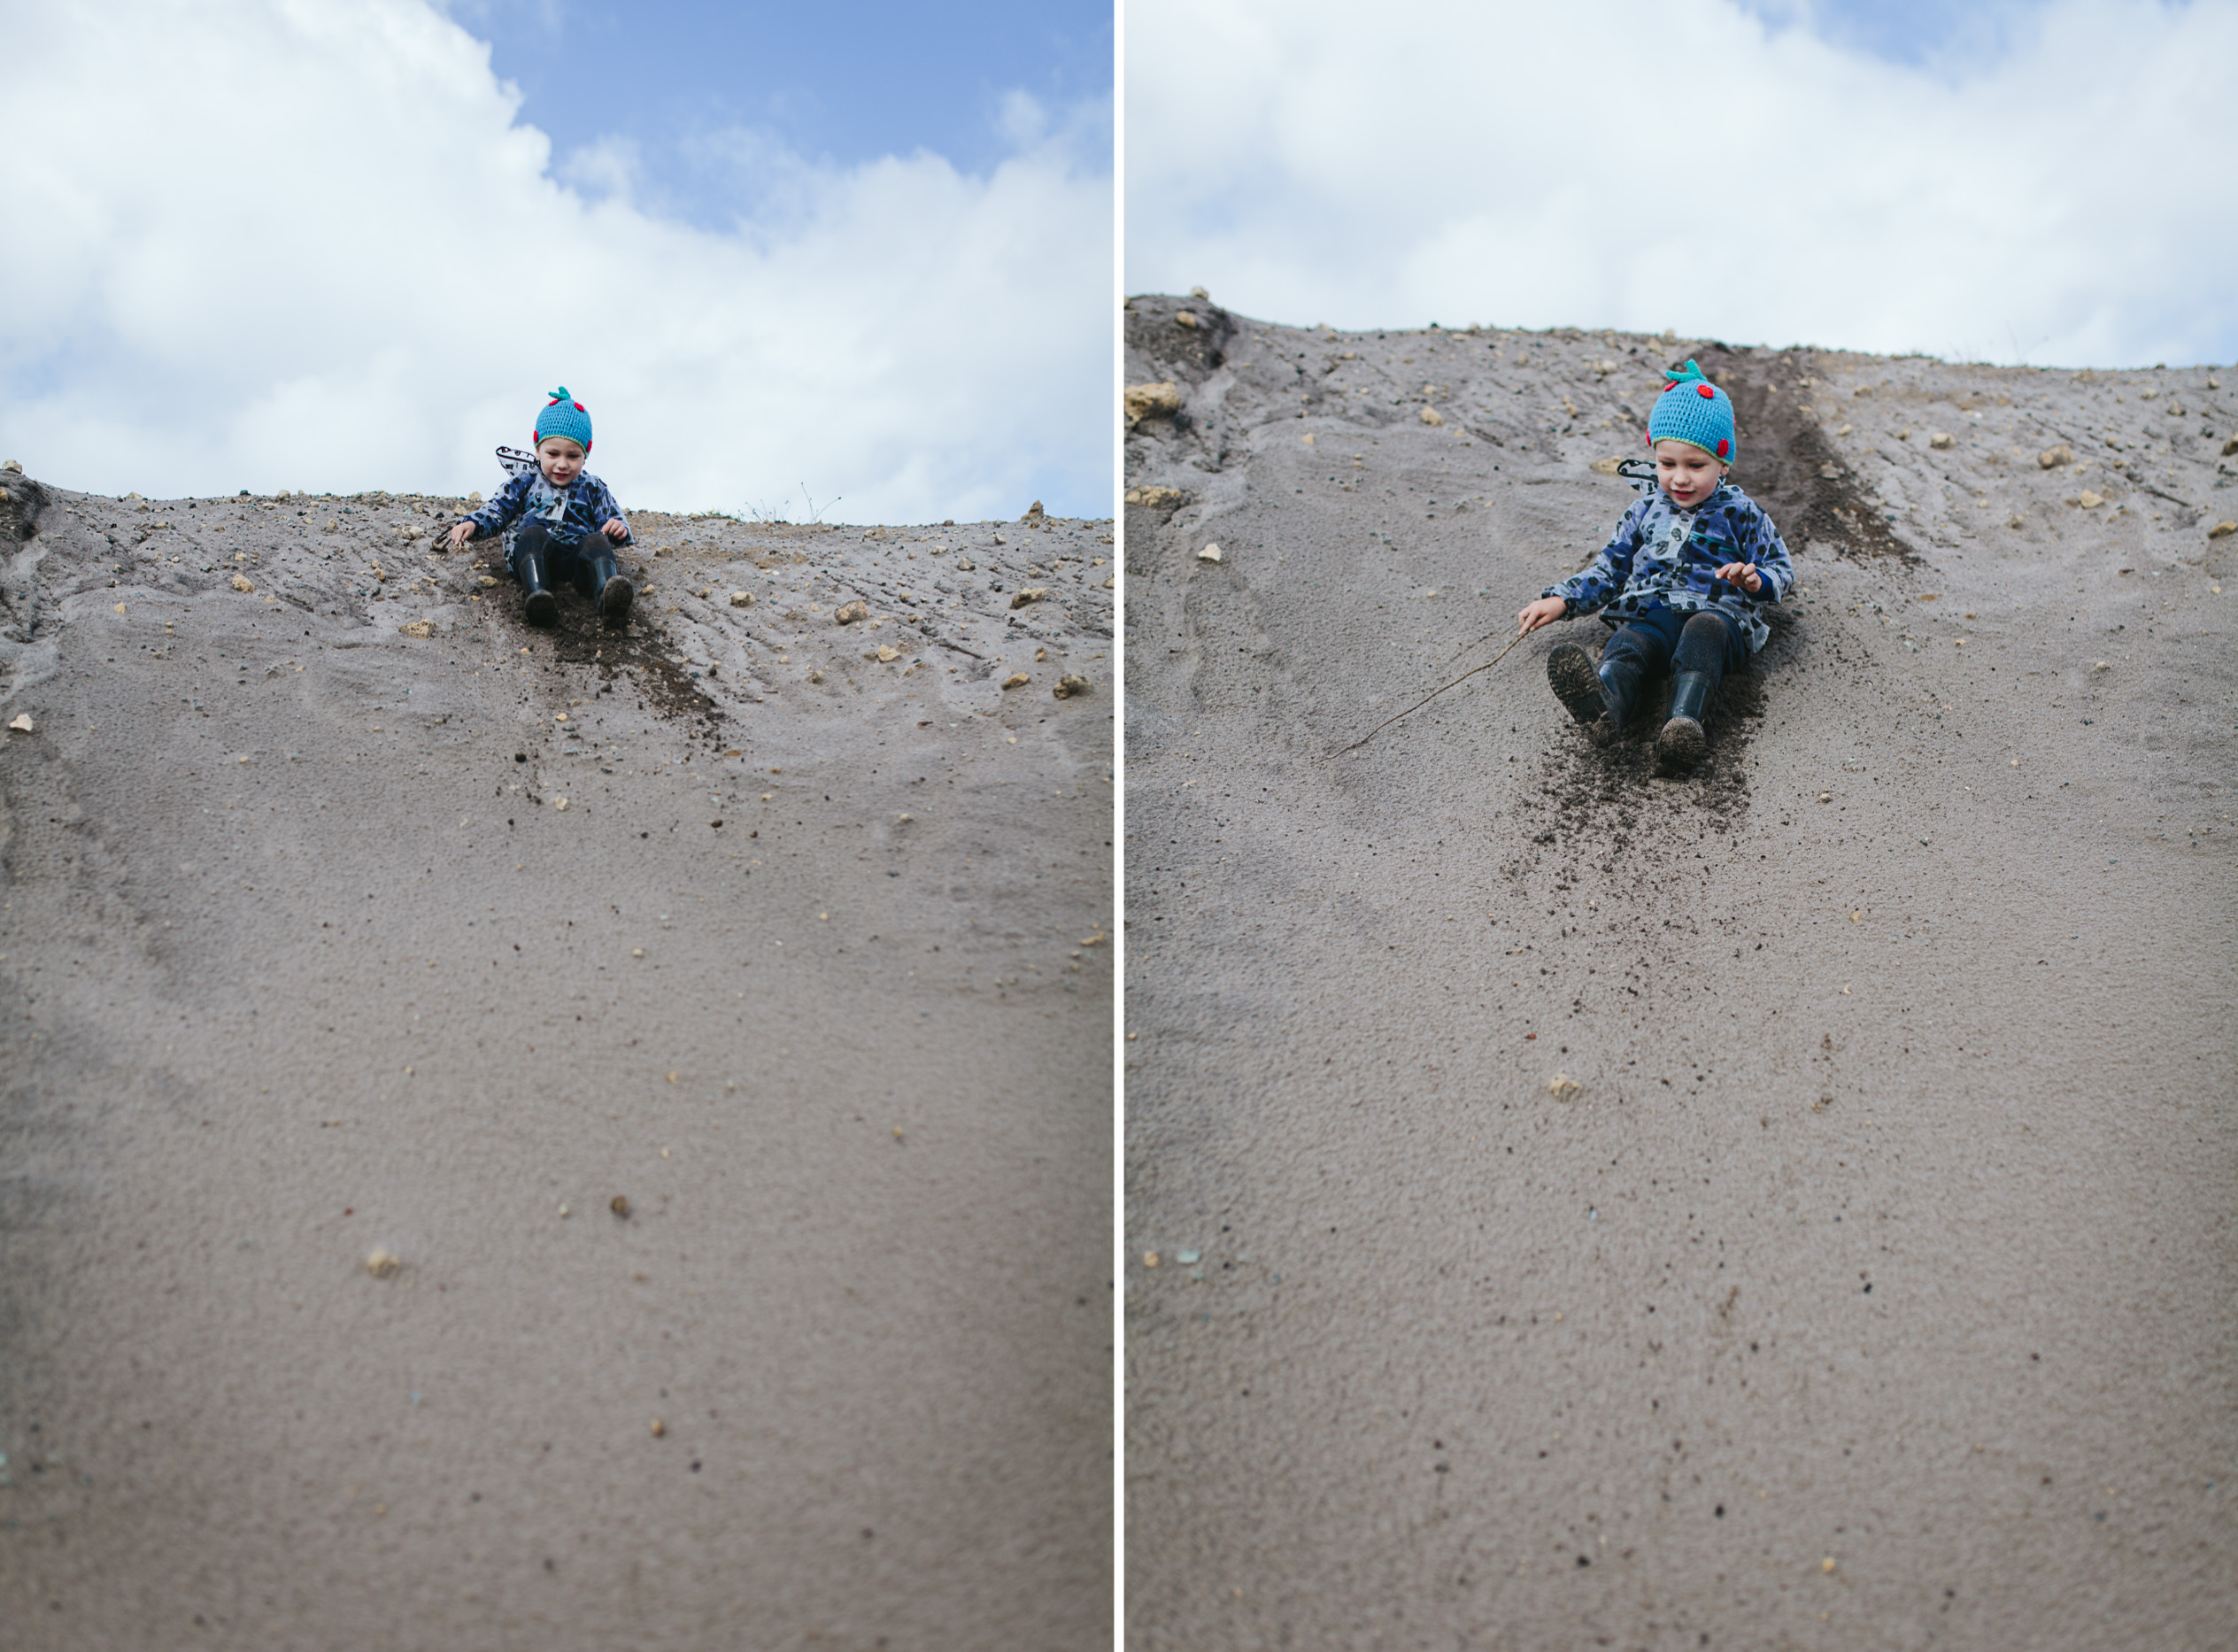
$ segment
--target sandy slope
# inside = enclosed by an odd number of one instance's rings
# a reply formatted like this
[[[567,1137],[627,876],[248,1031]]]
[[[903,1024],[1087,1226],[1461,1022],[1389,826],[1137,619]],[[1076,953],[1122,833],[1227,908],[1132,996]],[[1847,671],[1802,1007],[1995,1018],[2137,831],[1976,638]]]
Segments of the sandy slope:
[[[626,637],[600,629],[572,597],[558,634],[524,631],[515,588],[429,544],[455,506],[421,498],[120,501],[44,490],[9,475],[4,708],[34,729],[0,736],[0,1640],[11,1647],[1078,1647],[1108,1625],[1110,947],[1112,650],[1108,522],[865,529],[641,518],[647,592]],[[1084,674],[1093,692],[1053,699],[1060,672]],[[376,1247],[402,1257],[392,1278],[365,1270]],[[839,627],[834,609],[860,597],[873,618]]]
[[[2087,376],[1587,334],[1307,333],[1148,297],[1130,307],[1128,382],[1173,381],[1181,413],[1143,421],[1128,449],[1128,508],[1127,1587],[1137,1647],[2219,1647],[2238,1610],[2238,1066],[2233,1049],[2234,550],[2235,374],[2194,369]],[[1600,624],[1555,626],[1348,758],[1331,751],[1504,641],[1517,607],[1595,549],[1633,495],[1591,462],[1635,452],[1661,362],[1693,355],[1737,397],[1743,485],[1774,513],[1797,558],[1802,589],[1752,672],[1727,684],[1695,776],[1656,779],[1643,745],[1595,752],[1547,692],[1545,653]]]

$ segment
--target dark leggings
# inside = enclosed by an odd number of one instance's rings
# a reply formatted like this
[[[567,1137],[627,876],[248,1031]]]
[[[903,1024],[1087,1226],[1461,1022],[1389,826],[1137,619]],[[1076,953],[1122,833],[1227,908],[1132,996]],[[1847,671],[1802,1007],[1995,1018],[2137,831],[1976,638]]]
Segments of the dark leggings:
[[[1748,646],[1738,627],[1724,614],[1709,609],[1686,614],[1664,606],[1629,618],[1604,644],[1601,663],[1631,663],[1643,677],[1664,671],[1707,674],[1713,691],[1726,672],[1746,663]]]
[[[585,552],[603,547],[610,555],[629,542],[609,540],[602,532],[575,542],[553,538],[545,521],[533,518],[516,529],[508,556],[508,567],[518,580],[520,576],[519,559],[524,552],[542,552],[544,575],[547,584],[556,586],[572,583],[590,595],[590,571]]]

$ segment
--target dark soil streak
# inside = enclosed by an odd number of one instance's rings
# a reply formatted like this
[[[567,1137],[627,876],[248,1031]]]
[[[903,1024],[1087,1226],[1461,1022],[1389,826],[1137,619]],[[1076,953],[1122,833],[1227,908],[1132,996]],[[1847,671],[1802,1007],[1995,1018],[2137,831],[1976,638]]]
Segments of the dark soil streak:
[[[623,671],[630,674],[649,710],[686,726],[699,723],[701,735],[713,745],[722,739],[720,706],[699,690],[687,671],[669,656],[674,648],[664,628],[638,610],[624,626],[608,627],[588,603],[569,593],[562,597],[558,624],[549,632],[524,629],[521,636],[532,645],[539,637],[554,645],[552,657],[563,665],[594,668],[607,683]]]
[[[1734,349],[1718,343],[1702,346],[1696,358],[1714,382],[1733,398],[1743,457],[1735,468],[1735,482],[1771,514],[1793,553],[1813,542],[1827,543],[1851,557],[1893,556],[1912,565],[1923,560],[1897,539],[1885,520],[1852,482],[1853,468],[1841,459],[1817,423],[1806,416],[1793,388],[1796,380],[1820,375],[1810,352]],[[1774,378],[1784,378],[1788,394],[1771,393]]]

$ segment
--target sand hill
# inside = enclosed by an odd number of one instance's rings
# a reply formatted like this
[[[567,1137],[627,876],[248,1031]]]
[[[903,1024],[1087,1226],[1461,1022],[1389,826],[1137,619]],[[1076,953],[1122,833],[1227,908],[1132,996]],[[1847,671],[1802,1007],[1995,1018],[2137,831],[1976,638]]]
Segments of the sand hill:
[[[461,502],[401,497],[126,500],[78,495],[8,474],[0,789],[0,1636],[11,1648],[1084,1645],[1109,1622],[1112,524],[1052,520],[870,529],[638,516],[638,616],[614,633],[568,597],[556,633],[523,628],[517,588],[478,556],[434,545]]]
[[[1201,297],[1128,306],[1126,1150],[1129,1612],[1137,1647],[2215,1646],[2238,1610],[2238,1434],[2234,884],[2238,372],[2193,367],[2078,374],[1587,332],[1307,331],[1233,316]],[[1547,691],[1546,652],[1605,634],[1592,619],[1555,626],[1347,757],[1333,752],[1512,637],[1516,609],[1592,555],[1634,496],[1608,462],[1637,452],[1663,365],[1692,357],[1737,399],[1740,484],[1782,527],[1801,577],[1768,647],[1711,706],[1709,759],[1687,778],[1658,778],[1643,740],[1596,751]]]

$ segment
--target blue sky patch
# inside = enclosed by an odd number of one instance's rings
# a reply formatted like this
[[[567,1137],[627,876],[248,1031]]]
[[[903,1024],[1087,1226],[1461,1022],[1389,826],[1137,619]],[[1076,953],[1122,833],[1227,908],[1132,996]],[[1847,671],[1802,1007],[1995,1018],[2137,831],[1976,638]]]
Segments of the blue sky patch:
[[[1048,131],[1074,135],[1075,165],[1101,174],[1109,173],[1114,33],[1112,0],[979,0],[965,5],[904,4],[892,0],[829,0],[816,5],[710,4],[706,0],[450,0],[449,15],[492,48],[492,70],[524,95],[519,119],[552,139],[556,168],[579,187],[614,189],[625,174],[642,205],[712,228],[764,209],[780,187],[757,174],[801,163],[845,166],[922,150],[943,156],[961,173],[984,174],[1030,136],[1030,115],[1010,101],[1019,92],[1034,100]]]

